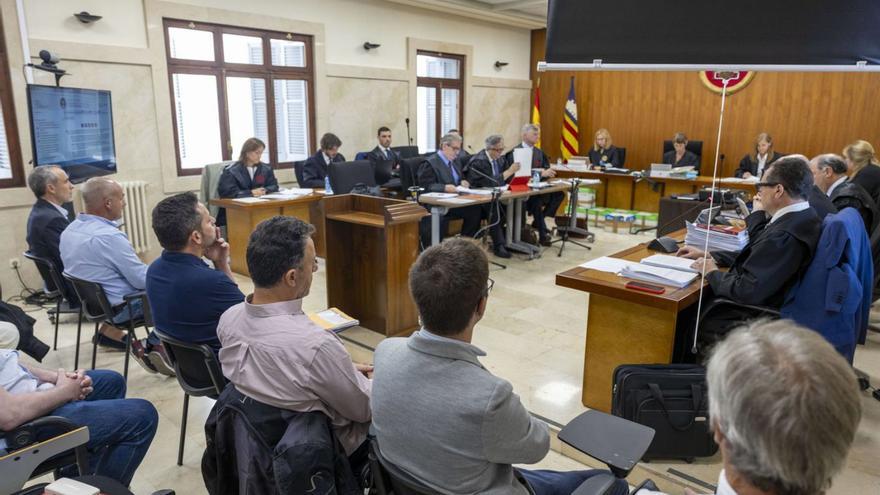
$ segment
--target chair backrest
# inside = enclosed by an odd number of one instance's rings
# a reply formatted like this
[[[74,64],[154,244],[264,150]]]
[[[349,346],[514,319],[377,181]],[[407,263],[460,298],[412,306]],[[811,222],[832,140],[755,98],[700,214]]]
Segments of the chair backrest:
[[[419,155],[419,150],[418,146],[397,146],[395,147],[391,147],[392,150],[396,152],[400,155],[401,159],[411,158],[415,157]]]
[[[372,163],[374,171],[374,177],[377,185],[382,185],[388,182],[392,177],[392,169],[394,164],[392,160],[379,160]]]
[[[62,275],[70,283],[80,300],[82,305],[83,315],[91,322],[107,320],[112,317],[114,313],[113,308],[109,301],[103,288],[100,284],[86,280],[77,278],[65,273]]]
[[[618,152],[618,156],[620,160],[620,166],[619,164],[620,169],[625,167],[626,159],[626,148],[624,147],[617,147]]]
[[[363,184],[367,186],[376,186],[373,168],[371,162],[364,160],[349,162],[330,162],[328,172],[332,189],[335,194],[347,194],[358,184]]]
[[[369,157],[369,151],[361,151],[356,153],[355,157],[355,161],[362,160],[367,160]]]
[[[219,396],[225,388],[227,381],[222,372],[221,366],[212,348],[206,344],[198,344],[181,341],[166,334],[156,328],[155,334],[162,342],[169,358],[174,367],[179,384],[187,394],[194,396]]]
[[[217,163],[209,164],[204,166],[201,177],[200,190],[200,194],[202,202],[210,212],[210,214],[216,218],[219,212],[220,208],[210,204],[210,200],[218,198],[218,186],[220,177],[224,169],[231,164],[236,163],[233,161],[226,161]]]
[[[702,141],[691,140],[687,142],[685,149],[695,154],[701,163],[703,145]],[[663,144],[663,150],[662,155],[668,152],[674,150],[673,141],[671,140],[665,140]]]
[[[46,285],[45,293],[49,297],[54,297],[62,295],[63,282],[52,260],[38,256],[29,251],[23,253],[24,257],[33,261]]]
[[[409,188],[418,184],[417,175],[419,166],[424,159],[421,155],[414,157],[406,158],[400,161],[400,171],[401,187],[406,195]]]
[[[75,461],[84,472],[88,472],[88,453],[86,446],[89,440],[89,432],[86,426],[76,427],[72,425],[68,428],[61,428],[62,433],[45,440],[30,443],[23,447],[13,447],[14,443],[10,443],[8,447],[10,453],[0,456],[0,493],[13,493],[20,489],[32,477],[39,476],[61,466],[52,462],[57,459],[67,462],[74,459],[68,459],[67,455],[61,455],[73,450],[75,454]],[[57,428],[57,422],[70,422],[64,417],[46,416],[29,423],[28,428],[34,430],[41,428],[50,427]],[[45,422],[47,426],[40,426]],[[19,432],[13,431],[13,435]]]
[[[302,160],[303,161],[294,161],[294,170],[297,183],[299,187],[303,187],[302,185],[304,181],[303,176],[303,171],[304,165],[306,161]]]
[[[422,485],[416,480],[409,477],[402,473],[397,469],[390,465],[387,460],[382,458],[378,443],[375,437],[371,435],[368,437],[369,447],[369,460],[374,487],[377,489],[377,495],[438,495],[440,493]]]

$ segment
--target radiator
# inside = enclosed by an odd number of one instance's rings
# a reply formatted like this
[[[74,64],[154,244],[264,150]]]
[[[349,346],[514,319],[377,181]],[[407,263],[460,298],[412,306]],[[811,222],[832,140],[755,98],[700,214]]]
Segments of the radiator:
[[[149,251],[149,216],[146,191],[147,185],[146,181],[128,181],[119,183],[124,188],[126,205],[123,211],[123,222],[122,229],[127,235],[136,253],[141,254]]]

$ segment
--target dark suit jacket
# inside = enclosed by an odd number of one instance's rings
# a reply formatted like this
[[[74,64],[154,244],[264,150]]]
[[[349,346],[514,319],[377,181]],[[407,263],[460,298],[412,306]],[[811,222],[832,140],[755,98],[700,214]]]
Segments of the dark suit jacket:
[[[62,215],[52,203],[40,198],[36,202],[32,208],[27,223],[27,239],[29,250],[38,256],[51,260],[55,266],[59,276],[65,270],[60,254],[59,246],[61,234],[69,224],[70,220],[67,216]],[[80,304],[74,290],[63,280],[64,287],[60,287],[66,300],[73,305]],[[52,280],[43,280],[50,291],[57,289]]]
[[[466,168],[465,166],[467,180],[473,188],[487,188],[503,186],[507,181],[503,177],[503,172],[509,168],[511,164],[504,155],[499,156],[496,163],[497,174],[493,169],[492,163],[484,149],[478,153],[471,156]]]
[[[455,168],[460,180],[456,182],[450,169],[441,159],[438,152],[430,155],[419,165],[417,175],[418,185],[428,192],[445,192],[445,185],[459,185],[461,180],[466,178],[459,163],[455,160],[449,163]]]
[[[880,215],[878,215],[877,207],[873,200],[863,187],[849,180],[833,189],[830,199],[836,208],[840,211],[848,207],[854,208],[858,212],[862,219],[869,237],[880,220]]]
[[[784,301],[786,293],[797,281],[798,276],[811,262],[821,234],[822,223],[813,209],[809,208],[799,212],[788,213],[773,223],[768,223],[764,212],[753,212],[746,220],[751,238],[748,244],[741,252],[712,252],[720,267],[732,262],[729,272],[713,271],[706,278],[716,296],[724,297],[742,304],[767,306],[779,309]]]
[[[869,164],[858,171],[852,179],[852,182],[861,186],[867,191],[876,205],[880,205],[880,166],[873,164]]]
[[[700,165],[697,155],[691,152],[686,150],[682,158],[677,162],[675,162],[675,150],[673,150],[663,154],[663,163],[672,165],[674,167],[679,167],[694,166],[695,170],[699,171]]]
[[[256,168],[253,181],[245,167],[241,162],[236,162],[224,168],[218,182],[217,191],[220,198],[240,198],[253,196],[251,190],[262,186],[268,192],[277,192],[279,188],[278,182],[270,165],[263,163],[259,163]],[[226,219],[225,208],[221,208],[218,213],[216,221],[217,225],[226,225]]]
[[[379,147],[377,146],[368,153],[368,159],[373,163],[387,160],[392,162],[392,170],[398,169],[401,159],[400,155],[394,150],[388,149],[388,158],[385,157]]]
[[[549,169],[551,165],[547,156],[540,148],[533,147],[531,168],[534,169],[538,168]],[[513,150],[509,150],[504,156],[511,165],[514,161],[513,156]],[[522,142],[513,148],[515,149],[519,149],[523,148]]]
[[[320,150],[308,159],[307,159],[303,167],[303,175],[304,183],[299,187],[308,188],[325,188],[325,179],[328,173],[328,167],[323,156],[323,152]],[[344,162],[345,158],[340,152],[330,161],[335,162]]]
[[[603,161],[608,165],[615,167],[619,167],[621,163],[618,151],[619,150],[613,145],[603,150],[596,150],[593,146],[588,153],[591,165],[600,165]],[[603,156],[607,159],[602,160]]]
[[[810,205],[816,212],[820,220],[824,220],[827,215],[837,213],[838,209],[827,195],[818,188],[815,184],[810,191],[808,197],[808,201]]]
[[[743,177],[744,173],[748,172],[754,176],[757,174],[758,166],[758,162],[752,159],[752,155],[747,153],[740,162],[739,166],[735,173],[735,177]],[[785,155],[783,154],[772,151],[765,164],[764,171],[771,164]]]

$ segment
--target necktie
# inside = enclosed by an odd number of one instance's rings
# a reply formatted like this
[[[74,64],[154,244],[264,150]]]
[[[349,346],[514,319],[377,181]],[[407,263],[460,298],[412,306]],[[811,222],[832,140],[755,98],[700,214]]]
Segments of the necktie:
[[[450,161],[448,165],[453,176],[454,181],[455,185],[459,185],[460,181],[459,175],[458,174],[452,162]]]
[[[386,160],[389,158],[388,155],[388,151],[384,149],[383,150],[383,155]]]
[[[496,160],[492,160],[492,164],[493,176],[495,176],[499,175],[497,162],[497,158]]]

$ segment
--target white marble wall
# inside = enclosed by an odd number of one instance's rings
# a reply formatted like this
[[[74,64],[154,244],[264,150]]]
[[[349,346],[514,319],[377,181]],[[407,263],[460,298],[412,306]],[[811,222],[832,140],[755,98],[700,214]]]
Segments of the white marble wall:
[[[522,125],[528,122],[530,102],[530,89],[474,86],[465,118],[466,124],[466,144],[473,148],[472,152],[478,151],[484,147],[484,139],[491,134],[500,134],[504,136],[505,144],[509,149],[520,142],[520,132]]]
[[[393,147],[406,145],[407,134],[404,120],[408,115],[408,83],[403,81],[367,79],[344,77],[326,77],[329,90],[329,115],[327,131],[337,134],[343,141],[342,151],[347,159],[353,159],[357,151],[368,151],[376,146],[376,130],[383,125],[392,129]],[[413,139],[415,139],[415,130],[413,126]]]

